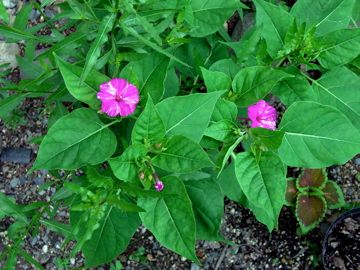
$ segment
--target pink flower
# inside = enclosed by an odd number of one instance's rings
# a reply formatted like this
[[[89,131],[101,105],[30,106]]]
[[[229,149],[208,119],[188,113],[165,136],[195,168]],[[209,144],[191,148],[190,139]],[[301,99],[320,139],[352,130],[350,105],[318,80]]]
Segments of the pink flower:
[[[256,104],[250,105],[248,108],[248,116],[252,122],[251,124],[251,128],[261,127],[267,129],[274,130],[276,129],[276,125],[277,113],[275,108],[269,105],[266,101],[262,100],[259,100]]]
[[[114,78],[100,85],[100,90],[97,95],[97,98],[102,101],[102,106],[101,111],[112,117],[118,116],[119,115],[123,117],[130,115],[134,112],[139,101],[139,92],[137,88],[124,79],[120,78]]]
[[[157,191],[159,192],[163,190],[164,186],[163,182],[159,180],[157,180],[154,186]]]

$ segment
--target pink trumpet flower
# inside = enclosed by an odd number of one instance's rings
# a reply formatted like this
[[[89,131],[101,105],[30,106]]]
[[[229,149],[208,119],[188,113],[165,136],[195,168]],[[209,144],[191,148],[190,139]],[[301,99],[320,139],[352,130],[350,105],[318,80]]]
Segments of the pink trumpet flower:
[[[97,97],[102,103],[101,111],[112,117],[119,116],[126,117],[134,112],[139,101],[139,92],[137,88],[126,80],[121,78],[114,78],[100,85],[100,90],[97,94]]]
[[[276,124],[277,114],[276,109],[263,100],[259,100],[256,104],[250,105],[248,108],[248,116],[251,121],[251,128],[261,127],[266,129],[275,130],[276,128]]]

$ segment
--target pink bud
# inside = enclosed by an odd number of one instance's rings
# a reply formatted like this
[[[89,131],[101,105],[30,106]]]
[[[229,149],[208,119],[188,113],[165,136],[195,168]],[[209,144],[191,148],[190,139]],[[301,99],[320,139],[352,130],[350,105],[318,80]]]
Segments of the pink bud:
[[[154,184],[155,189],[159,192],[163,190],[164,186],[163,182],[159,180],[157,182],[156,180],[155,186]]]

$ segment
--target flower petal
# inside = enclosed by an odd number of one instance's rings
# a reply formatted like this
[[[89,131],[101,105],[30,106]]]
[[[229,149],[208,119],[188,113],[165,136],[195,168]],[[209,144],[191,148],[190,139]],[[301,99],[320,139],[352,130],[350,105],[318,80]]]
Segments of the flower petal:
[[[118,103],[114,100],[110,101],[107,101],[102,103],[102,107],[101,111],[105,113],[111,117],[114,117],[120,114],[120,107]]]
[[[119,110],[119,112],[120,116],[125,117],[131,114],[135,111],[136,107],[136,104],[126,103],[128,102],[120,101],[122,102],[118,102]]]

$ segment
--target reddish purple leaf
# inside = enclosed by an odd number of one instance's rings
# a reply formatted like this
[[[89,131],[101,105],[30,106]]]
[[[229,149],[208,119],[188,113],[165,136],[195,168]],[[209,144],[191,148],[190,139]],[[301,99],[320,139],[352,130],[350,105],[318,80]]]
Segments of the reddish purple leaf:
[[[324,198],[318,196],[303,194],[299,194],[297,199],[296,206],[296,215],[298,220],[300,224],[301,230],[305,233],[309,231],[319,224],[325,214],[326,208],[326,202]]]
[[[328,205],[331,209],[342,207],[345,203],[343,194],[339,186],[333,181],[327,181],[326,185],[325,186],[322,190],[323,192]]]
[[[321,169],[304,169],[303,173],[299,179],[299,180],[298,184],[300,188],[311,187],[315,187],[319,188],[320,187],[325,183],[326,179],[326,177],[323,170]]]
[[[294,179],[288,179],[287,182],[287,187],[285,199],[286,199],[287,204],[292,205],[294,205],[296,201],[296,198],[298,191],[296,187],[296,180]]]

